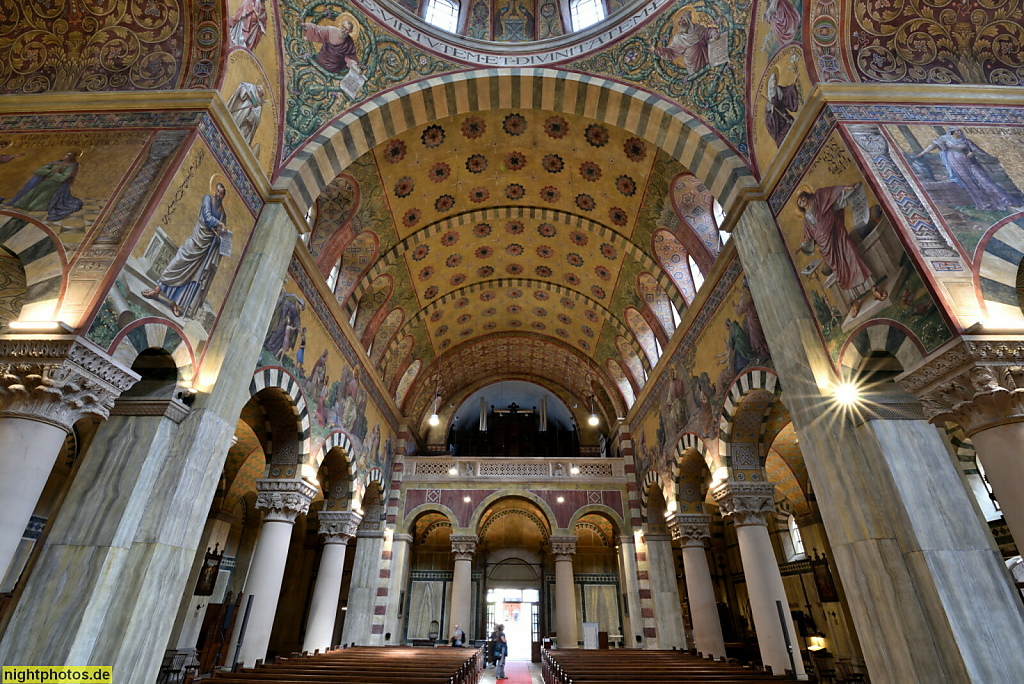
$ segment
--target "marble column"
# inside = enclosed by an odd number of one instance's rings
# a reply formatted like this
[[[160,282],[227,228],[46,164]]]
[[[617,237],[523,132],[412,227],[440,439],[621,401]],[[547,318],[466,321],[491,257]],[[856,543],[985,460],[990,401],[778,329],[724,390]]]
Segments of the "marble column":
[[[409,556],[413,539],[412,535],[406,534],[393,534],[391,548],[391,572],[388,585],[388,603],[385,616],[384,631],[384,645],[401,645],[401,624],[402,616],[399,611],[403,609],[408,610],[407,600],[403,600],[403,593],[408,585],[410,570]],[[468,635],[468,625],[464,626]]]
[[[1024,611],[1006,576],[1006,572],[936,429],[924,422],[920,404],[904,392],[900,402],[881,413],[856,420],[838,411],[829,389],[836,380],[830,357],[821,344],[819,330],[768,204],[755,200],[746,206],[732,235],[753,296],[807,466],[872,681],[876,684],[930,684],[934,682],[1016,682],[1024,668]]]
[[[320,526],[319,533],[324,536],[324,549],[321,557],[307,621],[302,651],[312,652],[316,650],[324,652],[331,648],[339,604],[346,549],[349,540],[354,537],[362,517],[355,512],[343,511],[321,511],[318,515]]]
[[[373,634],[373,620],[377,591],[382,582],[381,570],[385,531],[382,517],[383,513],[381,505],[365,506],[364,517],[356,534],[357,539],[342,637],[342,644],[371,645],[383,645],[382,634]]]
[[[806,679],[803,664],[787,598],[767,528],[767,517],[774,514],[774,485],[767,482],[742,482],[730,481],[713,491],[713,497],[719,505],[723,516],[730,520],[736,529],[744,575],[747,585],[754,626],[763,663],[771,667],[774,673],[781,674],[787,670],[793,670],[798,679]],[[779,602],[782,608],[781,619],[778,607]],[[787,649],[787,637],[792,651]]]
[[[65,439],[76,421],[88,414],[107,418],[115,398],[137,381],[139,376],[111,359],[101,350],[90,342],[73,334],[11,334],[0,337],[0,452],[0,558],[0,577],[6,574]]]
[[[451,535],[452,551],[455,555],[448,629],[441,637],[449,640],[456,624],[460,625],[466,633],[470,634],[472,611],[472,566],[479,538],[474,535]]]
[[[555,621],[557,636],[557,648],[562,649],[574,649],[578,647],[577,617],[576,597],[573,565],[573,559],[576,549],[577,540],[575,536],[552,536],[550,541],[555,559]]]
[[[663,533],[645,532],[644,537],[647,548],[650,576],[651,592],[657,624],[657,648],[667,650],[671,649],[686,650],[687,646],[671,536],[668,532]]]
[[[1013,537],[1024,541],[1024,339],[1019,335],[965,335],[947,344],[898,380],[906,390],[919,397],[927,419],[940,426],[947,421],[960,425],[972,442]]]
[[[253,599],[246,630],[238,656],[239,665],[253,668],[256,660],[265,658],[277,609],[293,525],[298,515],[306,513],[316,492],[315,487],[301,479],[259,479],[257,483],[256,509],[264,510],[265,514],[243,591],[241,604],[243,611],[252,595]],[[239,615],[231,643],[237,645],[243,620]]]
[[[619,552],[620,589],[625,596],[626,604],[628,611],[628,622],[622,626],[624,631],[623,638],[625,647],[638,648],[642,643],[643,631],[644,627],[640,602],[635,541],[632,535],[620,535],[618,548]],[[637,640],[638,635],[641,639]]]
[[[677,514],[673,522],[673,535],[680,539],[682,547],[683,568],[685,576],[687,595],[693,627],[693,635],[697,651],[717,659],[726,655],[723,636],[715,593],[705,548],[705,540],[710,539],[710,516],[699,514]]]

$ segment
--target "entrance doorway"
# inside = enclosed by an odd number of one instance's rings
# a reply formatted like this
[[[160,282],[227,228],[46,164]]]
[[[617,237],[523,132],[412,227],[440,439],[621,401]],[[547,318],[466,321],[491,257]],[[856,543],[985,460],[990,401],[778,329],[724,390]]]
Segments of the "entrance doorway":
[[[508,645],[508,660],[532,660],[533,645],[539,642],[539,591],[534,589],[491,588],[487,592],[487,634],[489,635],[497,624],[503,624]]]

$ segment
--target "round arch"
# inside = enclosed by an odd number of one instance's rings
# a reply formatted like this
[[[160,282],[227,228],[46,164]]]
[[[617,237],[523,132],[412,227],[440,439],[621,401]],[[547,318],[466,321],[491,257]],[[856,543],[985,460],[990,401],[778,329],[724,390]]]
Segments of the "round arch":
[[[183,330],[173,322],[161,318],[145,317],[134,321],[120,330],[106,350],[114,359],[130,368],[141,352],[151,348],[159,348],[169,353],[177,366],[179,382],[186,385],[193,380],[193,370],[196,364],[194,351]]]
[[[276,389],[286,396],[288,404],[294,415],[297,445],[297,452],[295,459],[295,466],[309,463],[311,451],[311,428],[308,407],[297,380],[285,369],[278,367],[261,367],[255,372],[249,386],[249,391],[251,398],[268,389]],[[267,445],[268,454],[274,462],[273,435],[268,424]]]
[[[475,510],[467,528],[475,532],[479,528],[481,519],[486,511],[493,505],[503,499],[518,498],[526,500],[537,506],[544,515],[548,529],[553,531],[557,529],[557,518],[550,506],[542,499],[535,494],[527,490],[514,491],[505,489],[494,492],[482,500]]]
[[[719,422],[719,439],[721,443],[727,445],[731,442],[733,425],[739,405],[746,396],[755,391],[761,390],[773,394],[776,398],[781,397],[782,388],[774,371],[770,369],[758,367],[744,371],[731,385],[723,405]]]
[[[406,531],[411,530],[417,519],[428,513],[436,513],[446,517],[453,529],[458,529],[458,519],[456,513],[442,503],[423,503],[413,509],[405,514],[404,518]]]
[[[855,378],[859,371],[865,358],[876,352],[890,354],[900,363],[904,370],[913,368],[923,360],[925,353],[924,346],[908,328],[894,322],[884,322],[879,321],[867,323],[855,330],[840,350],[839,363],[843,378],[849,380]]]
[[[27,216],[4,210],[0,211],[3,233],[0,237],[0,245],[18,258],[25,275],[25,292],[23,304],[18,319],[26,321],[51,321],[58,317],[59,307],[67,287],[67,257],[59,239],[53,231]]]
[[[616,528],[620,536],[627,528],[620,514],[612,508],[602,504],[588,504],[576,510],[572,516],[567,527],[571,530],[574,530],[580,519],[589,514],[595,514],[600,515],[608,519]]]
[[[360,156],[387,139],[438,118],[505,108],[529,108],[588,117],[621,128],[652,143],[688,168],[717,198],[727,213],[743,189],[757,185],[743,160],[710,128],[680,106],[657,95],[593,75],[585,76],[548,68],[513,68],[509,69],[479,69],[423,79],[376,96],[328,124],[294,154],[280,174],[277,182],[304,206],[312,206],[322,189]]]

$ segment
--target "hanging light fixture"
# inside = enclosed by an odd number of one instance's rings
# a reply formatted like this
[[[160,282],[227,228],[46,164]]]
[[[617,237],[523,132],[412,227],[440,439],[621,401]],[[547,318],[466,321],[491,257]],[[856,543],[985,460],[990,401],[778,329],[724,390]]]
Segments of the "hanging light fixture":
[[[591,394],[590,399],[590,414],[588,420],[589,425],[593,426],[597,426],[599,424],[599,420],[594,409],[594,396],[595,395]]]
[[[435,378],[435,393],[433,405],[433,410],[428,420],[429,425],[433,427],[438,426],[440,422],[438,414],[438,404],[440,397],[439,389],[440,371],[439,368]]]
[[[599,419],[594,408],[594,394],[593,381],[594,377],[591,365],[591,357],[587,355],[587,361],[588,371],[587,375],[590,392],[589,400],[590,402],[590,414],[588,418],[588,424],[593,427],[596,427],[599,423]]]

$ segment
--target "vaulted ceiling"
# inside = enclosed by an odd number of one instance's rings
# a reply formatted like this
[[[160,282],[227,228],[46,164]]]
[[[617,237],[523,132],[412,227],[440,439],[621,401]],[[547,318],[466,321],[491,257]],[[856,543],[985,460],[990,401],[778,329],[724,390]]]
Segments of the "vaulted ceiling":
[[[441,119],[388,140],[354,162],[320,197],[309,248],[404,413],[418,421],[429,412],[437,383],[445,402],[457,400],[490,383],[510,379],[528,380],[560,390],[560,395],[586,403],[593,394],[606,418],[624,415],[675,328],[671,308],[680,314],[694,294],[687,257],[707,268],[720,247],[710,194],[678,162],[623,130],[582,117],[532,110],[501,110]]]

